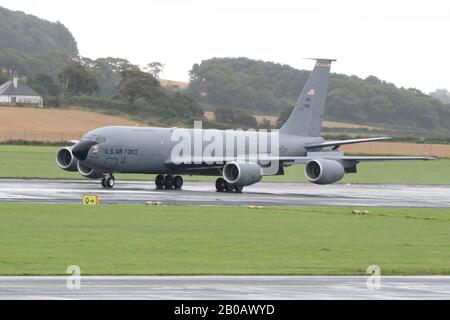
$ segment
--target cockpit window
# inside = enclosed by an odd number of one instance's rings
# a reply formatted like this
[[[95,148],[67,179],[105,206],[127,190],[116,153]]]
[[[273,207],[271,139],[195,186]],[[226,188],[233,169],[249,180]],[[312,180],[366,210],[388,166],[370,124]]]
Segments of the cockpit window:
[[[94,141],[97,141],[95,142],[100,143],[105,142],[106,138],[105,140],[105,137],[101,136],[95,136]]]
[[[94,141],[98,143],[101,143],[106,141],[106,140],[105,136],[98,134],[95,133],[96,130],[93,130],[82,137],[82,140],[87,140]]]

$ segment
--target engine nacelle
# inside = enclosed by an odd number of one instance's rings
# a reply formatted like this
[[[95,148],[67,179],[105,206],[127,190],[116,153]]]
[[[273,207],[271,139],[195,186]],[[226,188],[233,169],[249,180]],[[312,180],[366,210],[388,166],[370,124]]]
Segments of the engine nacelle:
[[[59,149],[56,155],[56,162],[59,167],[64,170],[73,172],[78,170],[77,165],[78,160],[73,156],[72,151],[73,146],[68,146],[70,147],[63,147]]]
[[[234,161],[226,164],[223,169],[223,176],[226,181],[231,184],[238,186],[247,186],[258,182],[262,179],[261,168],[257,163],[251,162],[238,162]]]
[[[104,173],[100,170],[91,168],[82,163],[83,162],[78,161],[77,166],[79,173],[83,176],[87,178],[94,179],[99,179],[104,177]]]
[[[334,160],[326,159],[309,160],[305,166],[305,175],[308,180],[313,183],[318,184],[328,184],[333,183],[340,180],[344,176],[345,172],[344,166],[339,162]]]

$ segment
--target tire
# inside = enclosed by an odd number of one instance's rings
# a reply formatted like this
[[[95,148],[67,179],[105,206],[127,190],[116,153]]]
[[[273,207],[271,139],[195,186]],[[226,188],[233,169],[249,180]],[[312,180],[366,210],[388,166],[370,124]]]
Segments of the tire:
[[[180,176],[175,176],[173,180],[173,185],[175,189],[181,189],[183,185],[183,178]]]
[[[159,175],[155,178],[155,184],[157,189],[161,189],[164,188],[165,183],[165,179],[163,175],[161,174]]]
[[[215,185],[217,193],[218,192],[224,192],[225,190],[225,189],[227,182],[222,178],[218,178],[216,181]]]
[[[106,180],[106,184],[108,189],[112,189],[114,187],[115,183],[115,179],[111,178],[107,178]]]
[[[234,191],[237,193],[242,193],[243,187],[244,186],[234,186]]]
[[[225,192],[230,193],[234,191],[234,186],[228,183],[226,183],[225,190]]]
[[[164,178],[164,185],[165,189],[172,189],[173,187],[173,177],[170,175],[166,175]]]
[[[103,188],[107,188],[106,179],[107,178],[102,178],[101,183],[101,184]]]

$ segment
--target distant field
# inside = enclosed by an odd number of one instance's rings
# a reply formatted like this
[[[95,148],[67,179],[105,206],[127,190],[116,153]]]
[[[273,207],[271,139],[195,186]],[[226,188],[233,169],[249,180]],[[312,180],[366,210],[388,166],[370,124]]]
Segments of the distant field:
[[[450,159],[436,161],[388,162],[366,163],[362,163],[358,165],[358,174],[347,174],[341,183],[379,183],[402,184],[450,184]],[[76,172],[67,172],[58,168],[55,162],[55,157],[58,147],[0,145],[0,178],[56,178],[79,179],[83,178]],[[266,177],[262,181],[295,182],[305,182],[302,164],[286,168],[286,176]],[[129,175],[119,174],[115,176],[119,179],[140,179],[153,181],[154,175]],[[215,178],[209,177],[186,177],[187,180],[212,180]]]
[[[2,203],[0,210],[0,275],[41,275],[64,274],[69,265],[79,265],[83,274],[131,274],[135,275],[188,274],[268,274],[292,275],[299,274],[346,274],[365,275],[367,266],[375,264],[380,266],[382,274],[411,275],[450,274],[450,211],[446,209],[401,209],[371,208],[368,216],[353,216],[350,208],[269,208],[256,210],[243,207],[217,207],[183,206],[159,207],[104,205],[93,207],[78,205],[52,205],[6,204]]]
[[[419,156],[429,156],[450,158],[450,145],[438,144],[403,143],[395,142],[373,142],[369,143],[352,144],[343,146],[339,149],[350,154],[359,154],[382,155],[396,155]]]
[[[56,109],[28,108],[24,107],[0,107],[0,141],[17,140],[57,141],[65,141],[78,139],[87,132],[95,128],[112,125],[125,125],[134,126],[137,122],[124,118],[112,116],[99,113],[78,110]]]
[[[175,89],[186,90],[189,86],[189,82],[176,81],[172,80],[163,79],[159,79],[160,84],[165,87],[172,88],[170,89]]]
[[[324,121],[323,126],[327,128],[357,128],[376,129],[380,129],[376,127],[360,125],[349,123],[342,122],[328,121]],[[269,121],[272,125],[276,125],[279,116],[257,115],[253,116],[255,117],[258,122],[262,122],[265,119]],[[204,114],[206,118],[210,119],[214,119],[214,112],[208,111],[207,110]]]

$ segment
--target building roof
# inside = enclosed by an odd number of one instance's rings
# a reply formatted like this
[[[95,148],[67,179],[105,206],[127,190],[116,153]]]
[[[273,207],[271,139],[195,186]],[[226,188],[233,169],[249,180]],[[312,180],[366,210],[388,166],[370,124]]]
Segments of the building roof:
[[[14,86],[13,81],[9,81],[4,84],[0,86],[0,95],[13,96],[33,96],[40,97],[40,95],[27,85],[19,83],[18,83],[16,89]]]

